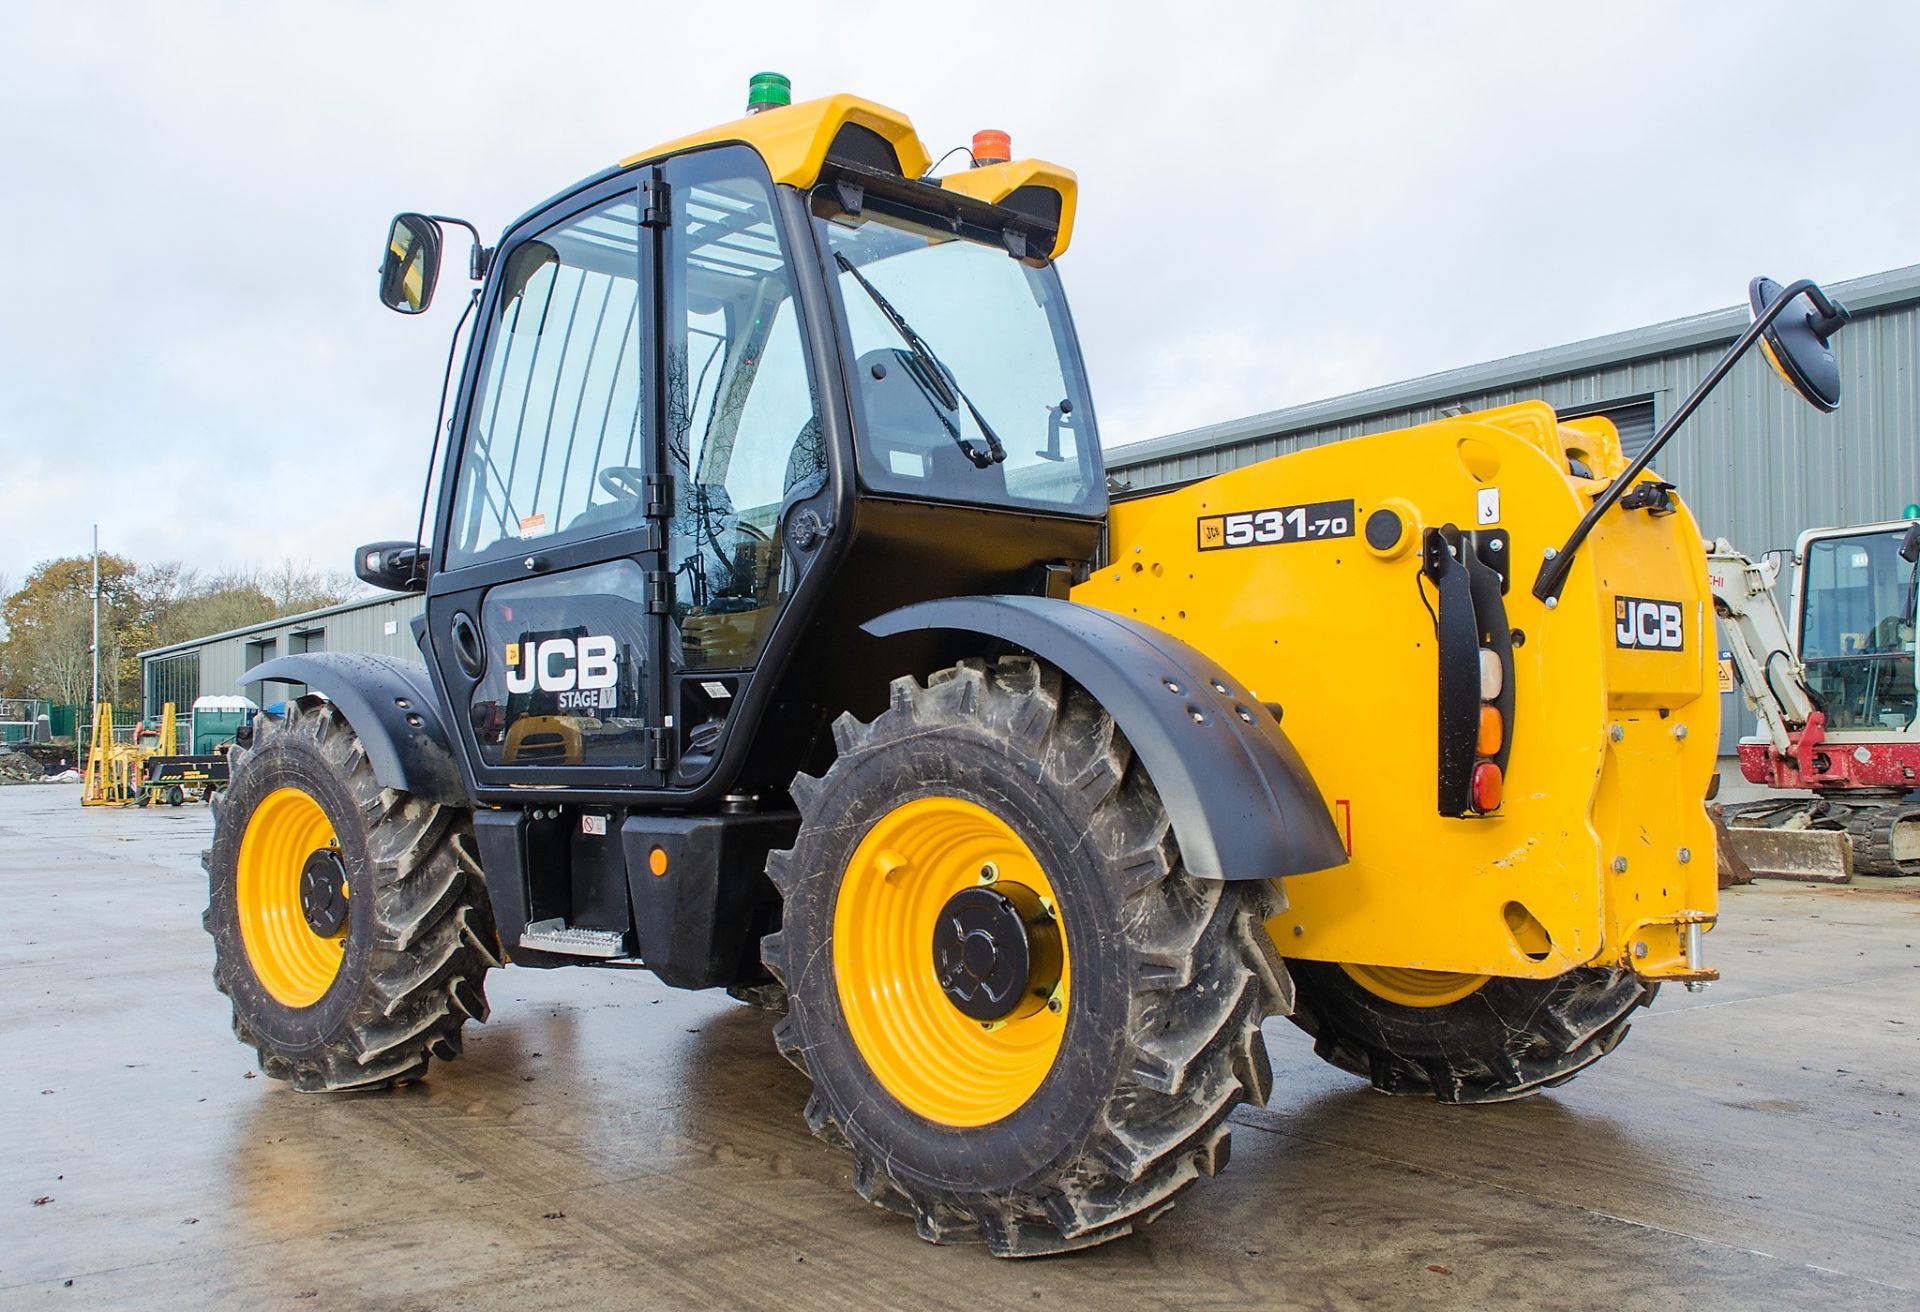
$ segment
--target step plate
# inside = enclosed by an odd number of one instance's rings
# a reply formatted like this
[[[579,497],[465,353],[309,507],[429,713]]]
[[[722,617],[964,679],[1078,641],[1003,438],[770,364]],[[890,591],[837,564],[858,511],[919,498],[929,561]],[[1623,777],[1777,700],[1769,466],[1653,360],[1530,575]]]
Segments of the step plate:
[[[569,927],[563,919],[554,918],[528,924],[520,937],[519,947],[546,952],[603,959],[624,956],[626,951],[625,936],[617,931]]]

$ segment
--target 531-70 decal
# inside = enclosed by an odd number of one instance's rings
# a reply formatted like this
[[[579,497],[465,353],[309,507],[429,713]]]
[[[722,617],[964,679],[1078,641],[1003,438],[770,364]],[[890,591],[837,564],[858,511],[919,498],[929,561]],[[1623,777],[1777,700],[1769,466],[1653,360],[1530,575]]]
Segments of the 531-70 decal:
[[[1350,537],[1354,534],[1355,502],[1350,499],[1277,507],[1246,512],[1201,517],[1197,519],[1198,546],[1201,551],[1302,541]]]

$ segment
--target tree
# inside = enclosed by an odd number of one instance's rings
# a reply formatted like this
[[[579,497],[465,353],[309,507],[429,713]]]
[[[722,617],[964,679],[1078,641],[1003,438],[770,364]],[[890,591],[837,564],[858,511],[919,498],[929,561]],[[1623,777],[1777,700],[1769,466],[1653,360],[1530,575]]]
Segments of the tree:
[[[288,615],[341,603],[356,590],[357,584],[351,577],[339,571],[315,570],[307,560],[296,562],[289,556],[279,566],[257,577],[253,582],[273,601],[278,615]]]
[[[8,694],[46,697],[65,702],[86,702],[91,695],[92,647],[92,558],[78,555],[42,563],[29,574],[24,584],[0,605],[7,631],[0,668],[4,670]],[[138,685],[137,655],[150,618],[136,585],[139,571],[133,562],[115,554],[100,556],[101,692],[117,701],[120,690]]]
[[[100,557],[100,675],[102,699],[125,705],[139,696],[138,652],[343,602],[356,589],[352,578],[288,559],[272,569],[247,568],[205,578],[175,560],[139,566],[127,558],[106,553]],[[84,704],[92,695],[92,559],[81,555],[38,565],[19,590],[0,590],[0,693]]]
[[[283,613],[270,597],[256,585],[224,576],[209,581],[177,600],[166,612],[157,631],[155,645],[169,645],[248,626]]]

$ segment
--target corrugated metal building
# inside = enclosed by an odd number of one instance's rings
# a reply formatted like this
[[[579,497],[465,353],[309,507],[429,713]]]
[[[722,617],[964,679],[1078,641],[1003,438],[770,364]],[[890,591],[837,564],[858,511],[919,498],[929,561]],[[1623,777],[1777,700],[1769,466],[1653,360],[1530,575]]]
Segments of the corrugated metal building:
[[[1834,342],[1842,374],[1843,403],[1835,414],[1820,415],[1775,377],[1758,351],[1751,352],[1662,452],[1658,472],[1679,488],[1708,536],[1725,536],[1750,555],[1792,545],[1803,529],[1897,518],[1920,490],[1920,264],[1828,287],[1856,316]],[[1106,453],[1110,476],[1135,491],[1177,485],[1294,450],[1430,421],[1459,408],[1474,412],[1530,399],[1544,400],[1566,417],[1603,414],[1615,419],[1629,455],[1634,455],[1751,320],[1743,306],[1447,372],[1115,448]],[[1753,721],[1733,694],[1723,701],[1723,752]]]
[[[304,691],[276,685],[267,696],[260,683],[242,683],[246,670],[279,656],[331,650],[388,654],[418,661],[421,657],[408,625],[422,611],[424,603],[419,595],[389,596],[384,595],[286,617],[141,653],[144,714],[152,718],[171,700],[182,713],[202,694],[227,695],[240,691],[259,704]]]

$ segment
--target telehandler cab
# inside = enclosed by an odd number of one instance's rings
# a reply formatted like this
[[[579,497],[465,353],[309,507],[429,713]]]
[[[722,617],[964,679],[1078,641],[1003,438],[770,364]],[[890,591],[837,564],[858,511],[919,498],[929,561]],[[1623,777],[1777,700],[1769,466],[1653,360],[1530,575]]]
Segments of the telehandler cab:
[[[207,863],[217,980],[264,1072],[310,1092],[404,1084],[457,1053],[492,967],[643,966],[676,987],[720,989],[778,1011],[777,1046],[813,1080],[807,1123],[851,1155],[854,1188],[936,1241],[976,1241],[1015,1257],[1090,1245],[1130,1232],[1226,1161],[1229,1113],[1270,1093],[1262,1020],[1288,1015],[1330,1061],[1393,1093],[1492,1102],[1562,1082],[1612,1049],[1661,983],[1712,980],[1700,943],[1716,912],[1712,834],[1703,811],[1717,729],[1711,601],[1695,521],[1645,464],[1699,398],[1683,404],[1645,456],[1628,463],[1610,424],[1527,403],[1318,448],[1110,506],[1091,398],[1058,272],[1077,208],[1074,175],[976,136],[971,167],[941,176],[905,116],[848,94],[788,105],[784,78],[760,76],[744,119],[634,155],[529,212],[473,258],[472,335],[457,378],[430,534],[362,549],[361,578],[426,598],[415,632],[425,664],[346,653],[289,657],[248,672],[311,689],[236,754]],[[1826,340],[1845,316],[1811,284],[1767,285],[1753,330],[1786,371],[1832,368]],[[429,308],[449,221],[403,213],[391,229],[380,296],[402,313]]]

